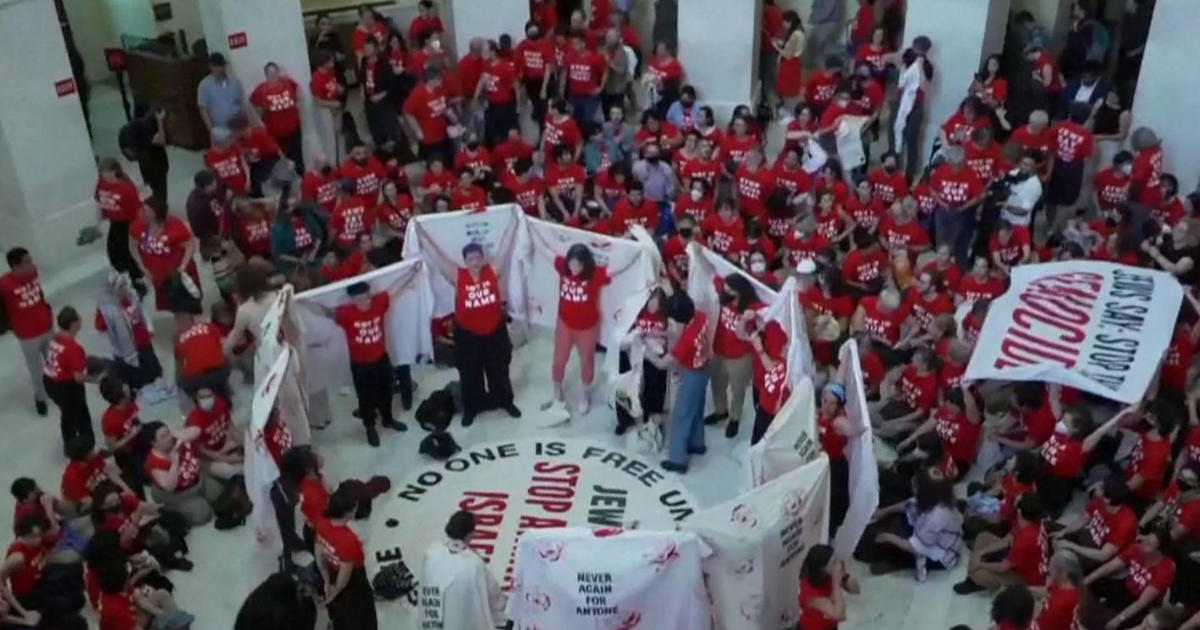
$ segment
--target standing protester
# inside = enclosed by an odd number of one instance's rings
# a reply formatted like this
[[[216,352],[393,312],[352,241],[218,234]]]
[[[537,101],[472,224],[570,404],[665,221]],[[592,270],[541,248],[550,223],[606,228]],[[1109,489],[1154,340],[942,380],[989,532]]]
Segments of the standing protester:
[[[423,619],[437,619],[443,628],[470,629],[489,629],[503,625],[505,596],[485,562],[470,546],[468,542],[476,527],[476,517],[469,511],[459,510],[451,516],[444,529],[445,539],[434,543],[425,551],[420,582],[424,587],[438,589],[443,598],[430,600],[440,603],[440,609],[431,609],[424,603]]]
[[[327,51],[319,51],[313,62],[314,69],[312,73],[309,87],[313,99],[316,130],[324,157],[332,163],[338,162],[346,151],[346,144],[342,134],[342,125],[346,95],[346,89],[339,76],[335,57]]]
[[[232,214],[230,203],[232,195],[228,187],[208,169],[202,169],[196,173],[193,179],[194,187],[186,199],[185,206],[188,224],[195,238],[201,243],[207,243],[215,240],[221,242],[227,241],[231,238]]]
[[[517,71],[512,62],[498,56],[498,46],[495,41],[489,40],[485,45],[483,54],[484,64],[482,74],[474,96],[475,100],[486,99],[486,108],[484,115],[484,142],[489,149],[493,149],[507,138],[510,130],[520,127],[518,109],[522,85],[518,80]]]
[[[318,568],[324,583],[324,592],[321,599],[328,609],[332,630],[374,630],[378,628],[374,597],[365,569],[365,552],[361,541],[348,524],[358,504],[348,492],[334,492],[324,512],[324,519],[317,525],[315,539],[315,552]]]
[[[464,267],[456,269],[456,289],[454,325],[455,361],[462,386],[463,413],[462,426],[470,426],[478,414],[489,409],[503,409],[513,418],[521,418],[521,411],[515,406],[509,372],[512,355],[512,344],[509,337],[497,271],[486,260],[482,247],[477,243],[470,243],[462,249]]]
[[[579,358],[581,378],[584,388],[584,400],[581,413],[586,414],[590,408],[595,365],[595,354],[600,332],[600,294],[603,287],[611,281],[606,267],[596,265],[591,250],[580,242],[570,247],[565,257],[555,257],[554,264],[560,278],[558,314],[552,365],[552,378],[554,386],[554,401],[565,402],[563,382],[567,362],[574,347]]]
[[[667,340],[668,300],[666,292],[661,288],[655,288],[638,316],[630,333],[649,353],[662,353],[666,348]],[[641,379],[639,390],[639,400],[643,422],[651,422],[651,416],[664,413],[667,388],[667,373],[658,367],[648,359],[643,359],[641,369]],[[617,425],[615,431],[616,435],[622,435],[637,422],[623,405],[617,405]],[[619,372],[625,372],[633,369],[629,352],[622,349],[619,359]]]
[[[385,323],[391,300],[387,292],[371,294],[371,286],[365,282],[358,282],[346,288],[351,302],[338,307],[333,317],[345,333],[351,364],[350,368],[361,417],[364,424],[369,445],[379,447],[379,439],[375,426],[377,414],[382,426],[403,432],[408,426],[395,420],[391,411],[395,376],[385,343],[386,327]]]
[[[548,88],[554,69],[555,58],[553,44],[549,35],[536,21],[529,21],[525,28],[526,38],[519,43],[515,50],[515,61],[526,95],[529,100],[532,121],[541,128],[545,122],[547,106]]]
[[[118,142],[121,152],[127,159],[137,162],[144,184],[150,188],[154,197],[165,202],[167,198],[167,176],[169,164],[166,148],[167,141],[165,120],[167,115],[165,110],[160,104],[149,108],[143,104],[134,108],[144,110],[135,113],[135,118],[121,128],[118,137]]]
[[[179,218],[169,214],[166,204],[152,198],[142,209],[140,217],[132,223],[130,233],[129,248],[140,269],[150,280],[154,288],[156,306],[159,311],[176,310],[177,305],[172,304],[172,297],[179,294],[177,284],[185,288],[189,281],[192,286],[186,289],[197,302],[200,297],[200,282],[194,258],[197,247],[196,241],[186,224]]]
[[[257,86],[252,92],[249,99],[270,136],[274,138],[287,158],[292,161],[297,174],[303,173],[303,146],[299,106],[299,86],[293,79],[281,73],[279,66],[274,62],[269,62],[264,67],[265,81]]]
[[[201,80],[197,89],[198,106],[202,120],[210,132],[217,128],[228,128],[235,115],[244,114],[244,91],[239,80],[229,74],[225,57],[219,53],[214,53],[209,56],[210,74]]]
[[[99,177],[95,190],[95,197],[99,212],[99,221],[109,220],[109,225],[106,246],[110,266],[119,271],[128,273],[137,286],[140,294],[144,294],[146,289],[136,262],[132,259],[128,246],[130,224],[137,218],[142,206],[140,194],[136,186],[126,175],[117,160],[111,157],[101,158],[98,165]]]
[[[0,292],[7,321],[18,341],[32,385],[36,410],[41,417],[47,414],[47,392],[43,383],[44,360],[52,334],[52,310],[44,297],[37,269],[28,250],[18,247],[7,251],[6,258],[10,271],[0,278]]]
[[[758,302],[756,291],[747,279],[739,273],[733,273],[714,282],[720,302],[720,311],[713,340],[712,354],[714,359],[711,372],[711,389],[714,411],[704,418],[705,424],[716,424],[728,419],[725,429],[725,436],[730,439],[737,435],[744,406],[745,393],[751,383],[753,366],[752,355],[753,349],[747,340],[756,328],[757,309],[763,306]]]
[[[377,147],[387,151],[393,150],[397,143],[403,140],[403,133],[400,127],[396,112],[396,105],[392,99],[396,78],[393,72],[384,46],[376,43],[374,39],[367,39],[364,44],[363,55],[360,64],[360,72],[364,111],[373,143]]]
[[[413,149],[424,162],[439,159],[445,164],[453,164],[453,144],[449,136],[449,124],[457,122],[456,114],[448,107],[446,90],[443,85],[441,68],[432,65],[423,69],[424,81],[414,88],[403,106],[403,112],[411,133],[414,145]]]
[[[64,453],[69,442],[77,436],[84,435],[94,440],[91,416],[88,408],[84,384],[88,380],[87,371],[88,356],[86,352],[76,339],[82,323],[79,313],[72,307],[68,306],[61,309],[55,319],[59,330],[50,341],[47,348],[43,376],[45,390],[60,412],[60,427]]]
[[[580,127],[595,120],[600,101],[599,97],[602,87],[606,83],[609,70],[604,57],[600,53],[588,48],[585,34],[577,32],[570,36],[570,48],[563,58],[563,70],[560,74],[561,92],[571,105],[573,118]]]
[[[685,326],[669,353],[658,355],[649,352],[646,357],[661,369],[679,371],[682,375],[672,407],[668,433],[668,456],[660,465],[665,470],[682,474],[687,472],[690,455],[705,455],[704,430],[704,406],[709,377],[708,364],[711,353],[711,325],[706,314],[696,310],[690,298],[684,292],[677,292],[673,297],[669,312],[670,319]]]

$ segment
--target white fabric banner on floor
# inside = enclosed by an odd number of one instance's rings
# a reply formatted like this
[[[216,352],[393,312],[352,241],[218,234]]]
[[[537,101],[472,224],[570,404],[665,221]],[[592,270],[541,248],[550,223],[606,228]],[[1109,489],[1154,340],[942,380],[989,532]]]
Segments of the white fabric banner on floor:
[[[520,540],[516,554],[516,576],[507,607],[507,616],[521,630],[581,629],[594,630],[709,630],[711,626],[701,561],[708,551],[694,534],[680,531],[652,532],[568,528],[527,531]]]
[[[430,285],[433,293],[432,315],[439,318],[454,312],[455,306],[455,287],[457,268],[463,267],[462,248],[470,243],[478,243],[483,247],[485,255],[499,275],[502,298],[512,306],[523,302],[524,280],[517,274],[516,255],[518,238],[523,229],[524,215],[519,206],[511,204],[490,207],[486,211],[477,213],[462,211],[417,216],[409,223],[405,237],[403,255],[405,260],[424,259],[429,262]]]
[[[1144,396],[1174,333],[1174,325],[1183,295],[1179,282],[1170,273],[1099,261],[1071,261],[1015,267],[1008,292],[992,301],[980,335],[981,342],[975,349],[965,375],[965,380],[1047,381],[1068,386],[1124,403],[1135,403]]]
[[[310,394],[350,383],[349,356],[344,332],[333,319],[337,307],[350,301],[345,288],[358,282],[369,282],[372,292],[389,292],[391,305],[387,314],[385,340],[392,365],[411,365],[430,360],[433,355],[430,321],[432,316],[433,300],[427,268],[420,258],[394,264],[296,295],[289,310],[297,320],[303,344],[298,348],[305,378],[303,385]]]
[[[269,497],[269,488],[279,476],[280,472],[268,449],[265,431],[284,381],[289,371],[292,355],[290,347],[282,346],[275,360],[257,382],[251,406],[251,421],[247,428],[244,443],[244,471],[246,490],[253,504],[250,520],[257,542],[270,550],[277,550],[281,544],[273,507]]]
[[[846,454],[849,470],[848,479],[849,505],[845,518],[838,530],[833,545],[837,554],[845,560],[849,560],[879,502],[879,490],[878,468],[874,448],[873,434],[869,419],[863,374],[856,343],[851,339],[843,343],[839,353],[839,363],[844,366],[845,412],[851,426],[858,434],[847,443]],[[840,492],[844,489],[831,487],[831,493]]]
[[[682,525],[683,530],[697,534],[713,552],[703,563],[717,630],[776,630],[796,627],[799,618],[798,597],[800,568],[808,549],[827,540],[829,491],[827,458],[823,454],[815,460],[730,501],[695,514]]]
[[[752,486],[761,486],[816,459],[820,453],[819,439],[816,426],[816,412],[814,388],[810,379],[804,377],[793,389],[789,398],[780,409],[759,442],[748,449]]]

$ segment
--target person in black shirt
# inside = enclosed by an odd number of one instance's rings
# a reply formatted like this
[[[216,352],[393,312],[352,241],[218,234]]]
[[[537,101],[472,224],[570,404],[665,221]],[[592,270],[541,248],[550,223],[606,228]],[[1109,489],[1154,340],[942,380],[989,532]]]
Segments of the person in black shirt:
[[[121,151],[126,158],[137,163],[144,182],[151,188],[153,196],[163,203],[167,203],[167,176],[169,165],[166,149],[166,111],[160,105],[148,108],[143,105],[137,105],[134,119],[121,128],[118,140]]]

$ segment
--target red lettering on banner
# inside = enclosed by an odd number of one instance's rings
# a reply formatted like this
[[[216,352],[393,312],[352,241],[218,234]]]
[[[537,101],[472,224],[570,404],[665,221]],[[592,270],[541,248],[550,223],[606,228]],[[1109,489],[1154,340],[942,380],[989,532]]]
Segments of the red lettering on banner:
[[[234,49],[246,47],[248,44],[248,38],[246,32],[237,32],[228,34],[228,44],[229,48]]]
[[[58,81],[54,84],[57,96],[60,98],[76,93],[77,87],[74,78],[69,78]]]
[[[1020,304],[1012,313],[1012,322],[1006,331],[1000,346],[1000,353],[993,365],[998,369],[1023,366],[1047,361],[1060,364],[1066,368],[1072,368],[1078,361],[1081,344],[1087,337],[1087,326],[1091,319],[1091,311],[1098,299],[1103,283],[1103,275],[1087,272],[1068,272],[1039,279],[1031,283],[1018,297]]]

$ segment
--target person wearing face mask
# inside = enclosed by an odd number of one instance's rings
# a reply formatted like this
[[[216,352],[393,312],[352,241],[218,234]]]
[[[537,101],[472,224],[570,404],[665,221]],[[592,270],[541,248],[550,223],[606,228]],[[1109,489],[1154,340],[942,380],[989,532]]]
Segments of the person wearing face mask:
[[[661,148],[658,144],[652,142],[646,144],[642,151],[642,159],[635,162],[632,168],[632,173],[635,179],[643,185],[645,198],[661,206],[675,197],[678,186],[678,182],[675,174],[669,163],[663,159]]]
[[[1093,180],[1093,192],[1092,201],[1102,217],[1115,211],[1129,200],[1132,168],[1134,157],[1132,153],[1127,151],[1120,151],[1113,157],[1112,166],[1102,170],[1096,174]],[[1112,232],[1111,228],[1101,234],[1106,237]]]
[[[194,442],[198,457],[208,473],[219,479],[229,479],[242,472],[243,455],[240,437],[241,433],[234,428],[231,415],[231,406],[227,398],[217,395],[212,389],[200,388],[194,396],[195,407],[188,415],[185,422],[185,427],[193,427],[199,431],[199,438]]]
[[[446,628],[474,629],[495,628],[504,618],[505,595],[483,559],[470,546],[469,541],[475,531],[476,518],[470,511],[460,510],[452,515],[444,528],[445,538],[432,544],[424,553],[420,583],[422,587],[438,593],[441,597],[422,597],[421,602],[423,619],[435,619]]]
[[[714,206],[707,194],[707,183],[702,179],[697,179],[692,180],[687,190],[680,193],[676,198],[674,203],[673,212],[677,226],[684,217],[690,218],[694,224],[702,221],[714,212]]]
[[[696,226],[696,222],[690,215],[683,215],[676,218],[676,233],[668,238],[662,246],[662,256],[667,269],[667,273],[673,284],[677,287],[685,287],[687,282],[689,260],[687,252],[688,244],[694,241],[704,245],[703,238]]]
[[[753,249],[747,258],[747,264],[746,269],[753,278],[773,290],[779,290],[779,281],[775,274],[770,270],[766,256],[761,250]]]
[[[665,120],[685,133],[697,129],[699,121],[699,114],[702,104],[698,101],[695,87],[691,85],[683,85],[679,92],[678,100],[673,101],[665,112]]]

